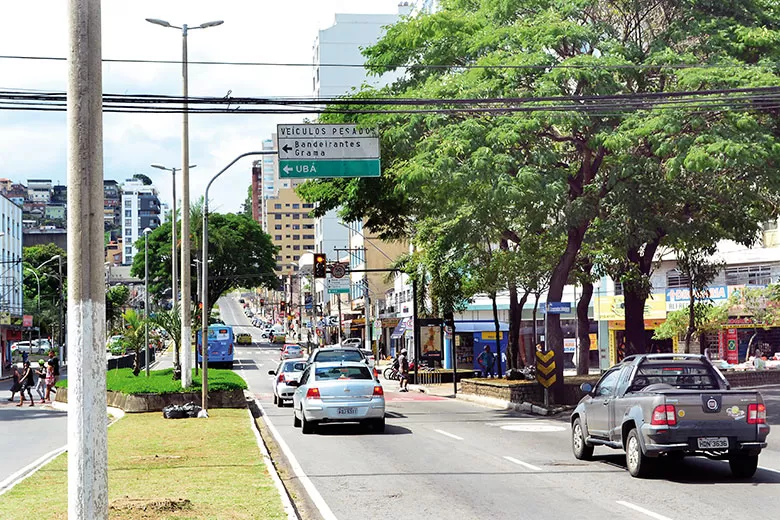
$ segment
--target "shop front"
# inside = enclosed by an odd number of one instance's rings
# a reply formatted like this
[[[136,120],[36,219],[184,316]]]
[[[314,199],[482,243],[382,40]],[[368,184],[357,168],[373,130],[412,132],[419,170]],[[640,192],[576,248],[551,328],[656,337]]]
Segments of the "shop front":
[[[484,321],[456,321],[454,334],[449,333],[445,334],[443,350],[444,368],[453,369],[451,346],[453,341],[458,370],[473,370],[478,371],[482,369],[477,360],[478,356],[484,350],[485,346],[489,346],[492,353],[497,354],[495,325],[493,321],[488,320]],[[508,342],[508,323],[499,322],[499,337],[501,368],[501,375],[506,374],[506,350]]]
[[[596,298],[596,318],[599,323],[600,337],[606,337],[606,341],[602,340],[599,344],[601,368],[605,369],[621,361],[625,356],[626,342],[625,311],[624,298],[621,294],[616,296],[601,296]],[[654,332],[666,319],[666,294],[654,294],[646,300],[644,312],[644,326],[648,353],[665,353],[680,352],[680,346],[677,338],[666,340],[659,340],[653,339]]]

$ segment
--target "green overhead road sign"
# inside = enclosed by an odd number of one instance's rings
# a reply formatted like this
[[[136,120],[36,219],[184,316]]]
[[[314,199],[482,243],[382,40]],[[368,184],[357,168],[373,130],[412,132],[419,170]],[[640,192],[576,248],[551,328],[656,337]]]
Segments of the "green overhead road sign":
[[[345,177],[380,177],[379,139],[375,131],[348,124],[300,124],[298,125],[278,125],[277,132],[280,178],[322,178]]]

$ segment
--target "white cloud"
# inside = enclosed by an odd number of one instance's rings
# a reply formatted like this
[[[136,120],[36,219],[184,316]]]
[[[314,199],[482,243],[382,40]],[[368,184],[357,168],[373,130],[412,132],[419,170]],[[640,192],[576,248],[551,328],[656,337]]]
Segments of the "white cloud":
[[[133,2],[110,0],[103,2],[103,58],[108,59],[180,60],[181,56],[181,32],[147,23],[144,18],[160,18],[177,25],[184,23],[194,25],[213,20],[225,20],[222,26],[190,32],[188,43],[190,61],[242,61],[284,63],[312,63],[312,46],[318,30],[332,25],[335,13],[396,13],[398,0],[287,0],[281,3],[264,0],[137,0]],[[104,118],[104,178],[122,181],[136,173],[146,173],[160,188],[162,201],[171,203],[170,173],[150,168],[152,162],[179,167],[181,160],[181,115],[106,114]],[[23,182],[28,178],[43,177],[66,183],[66,133],[64,113],[0,112],[0,176]],[[191,199],[200,198],[209,178],[240,153],[260,149],[262,140],[269,138],[278,123],[298,123],[303,116],[245,115],[195,115],[190,117],[190,162],[199,166],[191,171]],[[3,2],[0,12],[5,22],[0,37],[2,55],[66,57],[67,47],[67,2],[60,0],[27,0],[23,2]],[[233,96],[312,96],[311,67],[211,66],[191,65],[189,72],[190,95],[224,96],[231,90]],[[107,93],[149,93],[175,95],[181,94],[181,69],[176,64],[142,64],[108,63],[104,65],[103,90]],[[0,89],[65,90],[68,66],[63,62],[0,59]],[[238,163],[212,187],[212,208],[222,211],[237,211],[245,198],[252,158]]]

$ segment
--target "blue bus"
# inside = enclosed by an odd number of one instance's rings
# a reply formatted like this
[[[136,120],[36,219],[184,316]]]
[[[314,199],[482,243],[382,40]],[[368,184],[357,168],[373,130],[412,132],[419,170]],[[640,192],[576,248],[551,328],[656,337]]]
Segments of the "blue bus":
[[[222,324],[214,324],[209,326],[207,339],[208,353],[208,364],[213,367],[222,366],[232,369],[234,358],[234,335],[232,327]],[[197,331],[197,362],[202,365],[202,357],[201,352],[202,348],[201,331]]]

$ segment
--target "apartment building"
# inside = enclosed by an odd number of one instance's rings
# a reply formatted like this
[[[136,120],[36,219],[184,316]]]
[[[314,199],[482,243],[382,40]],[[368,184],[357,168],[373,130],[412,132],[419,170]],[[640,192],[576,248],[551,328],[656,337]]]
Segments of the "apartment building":
[[[21,339],[21,328],[11,324],[14,317],[20,319],[23,313],[22,264],[22,208],[4,196],[0,196],[0,242],[0,368],[0,374],[7,375],[2,371],[11,360],[10,345],[13,341]]]
[[[143,237],[143,230],[148,227],[154,229],[161,224],[161,206],[158,196],[158,189],[152,185],[144,185],[142,181],[134,179],[128,179],[122,187],[122,219],[122,234],[123,240],[122,265],[131,265],[134,255],[138,252],[135,246],[136,242]]]
[[[47,204],[51,201],[52,187],[52,181],[49,179],[28,179],[27,188],[27,198],[30,202]]]

